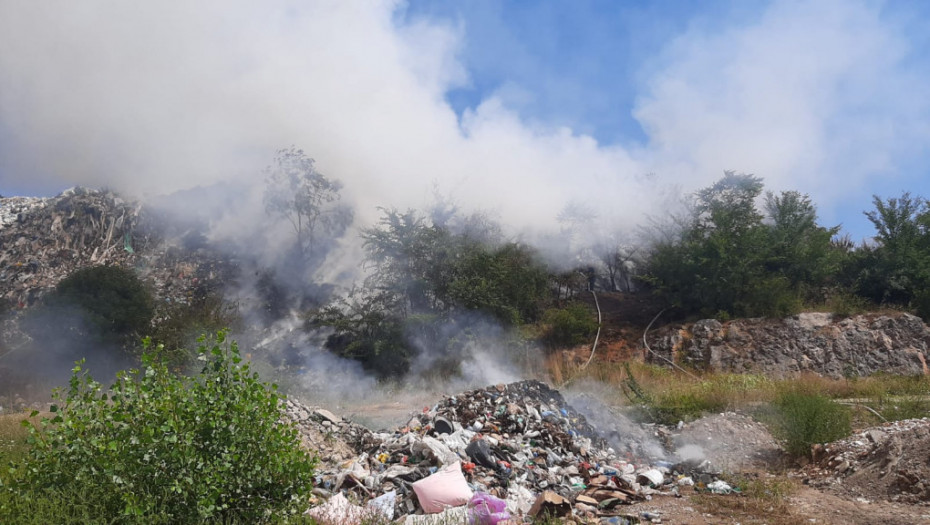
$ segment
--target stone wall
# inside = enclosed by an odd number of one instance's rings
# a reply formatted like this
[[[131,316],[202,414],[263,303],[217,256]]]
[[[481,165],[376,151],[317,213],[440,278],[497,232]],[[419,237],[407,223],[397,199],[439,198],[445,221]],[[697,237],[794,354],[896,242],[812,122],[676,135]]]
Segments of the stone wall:
[[[870,314],[840,318],[828,313],[804,313],[784,319],[741,319],[722,323],[711,318],[682,326],[668,326],[650,333],[648,339],[653,351],[678,363],[702,369],[730,372],[759,372],[780,377],[792,376],[802,372],[811,372],[830,377],[863,376],[881,372],[910,375],[928,373],[927,361],[930,329],[920,318],[906,313]],[[647,359],[661,365],[662,360],[647,353]]]

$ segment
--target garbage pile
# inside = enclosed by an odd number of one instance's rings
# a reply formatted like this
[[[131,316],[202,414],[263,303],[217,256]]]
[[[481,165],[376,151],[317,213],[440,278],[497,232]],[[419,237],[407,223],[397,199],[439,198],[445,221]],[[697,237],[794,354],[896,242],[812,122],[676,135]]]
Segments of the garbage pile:
[[[497,518],[477,521],[493,523],[506,519],[518,521],[524,517],[548,514],[555,517],[616,518],[636,523],[628,505],[659,495],[677,495],[679,485],[693,485],[693,479],[676,474],[676,469],[668,463],[650,464],[628,452],[617,453],[563,398],[559,392],[538,381],[531,380],[470,391],[448,397],[412,416],[405,426],[394,431],[367,432],[335,416],[288,401],[287,414],[310,440],[328,428],[331,441],[315,447],[328,462],[318,469],[316,496],[329,500],[318,513],[342,509],[354,501],[390,511],[390,517],[407,516],[407,523],[421,523],[425,514],[466,512],[473,519],[476,512]],[[334,461],[330,451],[344,445],[354,449],[357,456]]]
[[[158,217],[150,217],[141,204],[127,200],[110,191],[100,191],[75,187],[53,198],[0,197],[0,287],[0,301],[13,309],[22,309],[34,305],[40,297],[77,269],[97,265],[116,265],[136,268],[153,287],[157,297],[167,302],[189,302],[192,296],[208,282],[217,286],[229,278],[231,263],[202,249],[196,250],[175,246],[182,241],[168,238],[162,234],[167,225]]]
[[[125,264],[131,254],[124,249],[125,235],[133,229],[137,215],[137,209],[110,192],[100,192],[74,188],[52,199],[36,199],[10,198],[0,199],[0,214],[3,218],[3,226],[0,230],[0,246],[5,247],[0,253],[0,296],[20,308],[31,305],[45,290],[53,287],[68,274],[79,268],[95,264]]]

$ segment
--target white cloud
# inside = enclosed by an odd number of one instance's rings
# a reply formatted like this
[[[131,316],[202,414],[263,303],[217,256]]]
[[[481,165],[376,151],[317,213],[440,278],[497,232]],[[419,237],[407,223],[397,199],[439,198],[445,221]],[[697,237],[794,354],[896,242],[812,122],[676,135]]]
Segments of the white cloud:
[[[892,172],[902,157],[912,156],[928,145],[927,125],[930,76],[913,69],[906,60],[917,51],[909,48],[907,38],[877,4],[839,1],[807,2],[775,2],[755,23],[710,34],[705,30],[686,33],[668,47],[660,72],[651,79],[647,93],[640,100],[635,114],[646,128],[657,164],[697,175],[704,182],[724,169],[752,172],[765,177],[768,185],[781,189],[798,188],[815,194],[815,201],[830,206],[856,185]]]

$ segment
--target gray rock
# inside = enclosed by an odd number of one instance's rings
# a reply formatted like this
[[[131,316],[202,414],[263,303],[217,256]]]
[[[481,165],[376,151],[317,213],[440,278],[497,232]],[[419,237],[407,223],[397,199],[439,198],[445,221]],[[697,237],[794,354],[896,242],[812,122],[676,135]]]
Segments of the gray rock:
[[[343,421],[340,417],[335,415],[331,412],[325,409],[319,408],[314,411],[314,415],[318,420],[327,421],[333,424],[339,424]]]
[[[743,372],[759,372],[785,378],[805,371],[835,378],[869,375],[878,372],[912,375],[928,373],[927,359],[930,342],[930,328],[918,317],[904,313],[892,315],[860,315],[838,320],[830,313],[804,313],[784,319],[741,319],[723,323],[709,319],[682,326],[669,326],[650,334],[650,348],[661,356],[700,368],[738,373]],[[657,364],[664,364],[663,360],[650,355],[650,359]]]

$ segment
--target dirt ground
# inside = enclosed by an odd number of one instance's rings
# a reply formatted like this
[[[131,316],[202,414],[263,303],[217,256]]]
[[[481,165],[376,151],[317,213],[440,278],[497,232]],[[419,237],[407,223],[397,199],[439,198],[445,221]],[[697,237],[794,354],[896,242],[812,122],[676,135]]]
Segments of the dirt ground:
[[[640,515],[645,512],[657,514],[662,523],[697,525],[724,524],[807,524],[904,525],[930,523],[930,507],[889,502],[875,502],[865,503],[848,499],[820,490],[798,484],[793,494],[788,497],[782,506],[768,505],[741,501],[750,497],[742,495],[700,495],[690,491],[682,491],[682,497],[659,496],[630,509]]]
[[[816,462],[801,468],[788,463],[765,428],[742,414],[728,413],[705,417],[685,426],[675,438],[676,443],[701,443],[708,460],[734,479],[756,480],[759,487],[785,491],[780,495],[760,493],[726,494],[700,493],[689,487],[680,490],[681,497],[659,496],[634,508],[639,517],[643,512],[656,514],[663,523],[700,524],[784,524],[805,523],[828,524],[930,524],[930,494],[923,482],[930,479],[930,420],[906,420],[862,430],[843,440],[827,445],[816,457]]]

